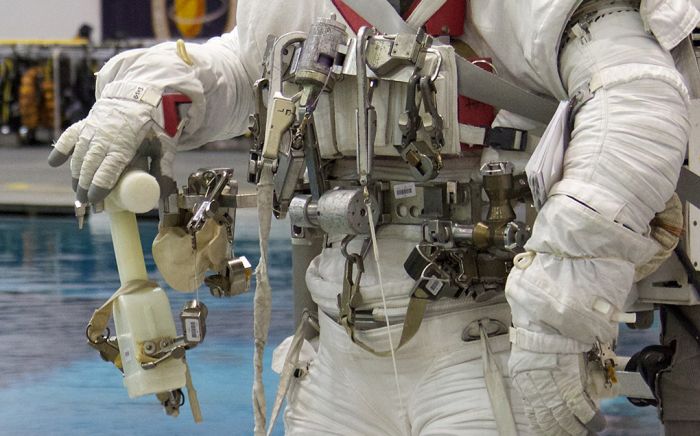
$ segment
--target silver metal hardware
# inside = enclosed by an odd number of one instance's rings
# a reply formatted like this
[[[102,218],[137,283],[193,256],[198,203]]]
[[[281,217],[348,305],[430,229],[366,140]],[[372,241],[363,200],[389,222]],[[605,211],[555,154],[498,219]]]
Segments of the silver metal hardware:
[[[301,195],[294,198],[290,205],[289,212],[292,225],[302,228],[319,227],[325,232],[331,234],[349,234],[353,235],[364,234],[369,234],[369,225],[363,192],[359,189],[333,189],[323,194],[316,203],[309,195]],[[372,202],[373,220],[375,224],[379,222],[379,210],[376,199],[370,195],[370,201]]]
[[[357,148],[356,152],[357,160],[357,172],[361,186],[367,186],[372,169],[372,163],[374,155],[374,145],[376,130],[376,112],[371,103],[371,89],[376,85],[376,81],[370,85],[367,78],[367,45],[370,38],[376,34],[376,31],[372,28],[364,26],[359,29],[356,46],[356,69],[358,88],[358,109],[356,113]]]
[[[202,342],[206,334],[206,319],[208,314],[208,310],[205,304],[200,301],[195,299],[186,303],[180,314],[180,318],[182,325],[182,330],[185,344],[190,348],[193,348]]]
[[[366,50],[366,63],[373,72],[380,76],[389,74],[400,67],[413,65],[418,69],[422,68],[423,63],[426,51],[432,43],[432,38],[421,29],[415,34],[405,33],[394,35],[385,35],[375,36],[369,40],[368,46]]]
[[[217,171],[205,171],[203,174],[207,188],[202,201],[198,204],[192,217],[186,225],[187,232],[193,235],[202,229],[207,219],[213,218],[216,214],[218,210],[218,199],[228,185],[232,178],[233,171],[229,169],[224,169]]]

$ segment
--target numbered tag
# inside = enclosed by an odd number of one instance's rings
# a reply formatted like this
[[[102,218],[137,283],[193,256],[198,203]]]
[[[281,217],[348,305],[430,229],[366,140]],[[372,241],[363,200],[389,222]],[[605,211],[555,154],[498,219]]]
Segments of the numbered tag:
[[[203,341],[206,333],[206,319],[208,312],[206,305],[197,300],[192,300],[185,305],[180,315],[182,323],[183,333],[184,339],[187,344],[191,346],[195,346]]]
[[[414,183],[402,183],[394,185],[393,189],[394,193],[394,197],[397,199],[411,198],[416,196],[416,187]]]
[[[430,277],[426,282],[424,287],[426,291],[430,292],[433,296],[437,296],[437,295],[442,289],[444,284],[443,281],[435,277]]]

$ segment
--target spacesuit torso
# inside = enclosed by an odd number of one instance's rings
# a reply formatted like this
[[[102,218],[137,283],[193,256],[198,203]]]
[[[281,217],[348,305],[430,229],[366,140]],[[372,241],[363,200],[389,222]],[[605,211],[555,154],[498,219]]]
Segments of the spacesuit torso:
[[[320,310],[321,346],[307,373],[290,392],[287,416],[288,432],[301,434],[356,431],[361,434],[453,431],[457,434],[528,431],[528,414],[537,432],[567,431],[584,434],[584,425],[594,421],[595,410],[580,384],[579,357],[597,341],[612,342],[637,267],[646,263],[659,245],[649,237],[649,222],[672,194],[687,144],[687,90],[668,51],[692,31],[700,16],[690,0],[594,1],[560,0],[506,1],[472,0],[467,3],[463,32],[455,33],[481,57],[488,57],[499,76],[530,92],[561,101],[580,92],[592,94],[577,114],[560,182],[540,211],[525,255],[505,280],[510,261],[503,250],[522,240],[514,211],[506,204],[519,193],[512,167],[502,163],[487,167],[459,115],[457,59],[451,46],[436,44],[425,56],[428,74],[419,115],[423,122],[411,142],[441,142],[440,155],[426,161],[401,151],[407,136],[401,115],[410,111],[405,102],[413,77],[381,73],[372,101],[376,115],[376,148],[360,157],[360,130],[354,122],[358,99],[351,61],[331,93],[324,93],[312,107],[326,192],[342,191],[330,205],[321,205],[319,191],[299,203],[276,185],[277,215],[302,211],[294,225],[317,225],[329,210],[331,218],[343,215],[344,225],[326,227],[323,251],[310,263],[305,281]],[[262,114],[253,87],[266,68],[268,36],[309,31],[316,19],[336,17],[352,36],[354,26],[331,0],[239,1],[237,28],[202,45],[187,45],[191,63],[180,62],[171,43],[114,57],[98,74],[97,94],[100,99],[142,100],[141,95],[161,95],[166,89],[186,94],[193,101],[177,137],[180,150],[247,132],[249,114]],[[420,271],[454,261],[454,247],[441,238],[445,220],[452,222],[451,237],[458,234],[488,257],[461,257],[454,265],[455,277],[481,277],[464,285],[470,297],[440,298],[423,310],[425,319],[411,341],[388,361],[367,350],[385,350],[402,335],[399,323],[408,317],[419,281],[425,295],[439,296],[446,281],[408,274],[403,263],[412,256]],[[348,239],[348,225],[359,218],[336,213],[335,205],[364,205],[378,214],[377,243],[368,251],[366,230]],[[501,374],[510,345],[506,332],[511,321],[503,290],[513,310],[511,381],[503,382]],[[438,120],[424,105],[431,96],[444,125],[437,141],[425,120]],[[279,103],[298,115],[299,97],[269,95],[268,109]],[[429,237],[445,256],[436,261],[417,247]],[[348,307],[365,317],[365,327],[347,328]],[[492,206],[482,228],[481,182]],[[291,167],[289,149],[275,168],[277,178]],[[347,273],[358,263],[356,255],[364,258],[361,281]],[[150,89],[137,97],[125,93],[137,84]],[[300,175],[293,180],[313,184],[313,174]],[[526,403],[510,393],[514,384],[526,397]],[[501,112],[495,122],[503,125],[514,119]],[[532,377],[558,381],[531,386]],[[569,23],[580,6],[592,9]],[[649,105],[642,111],[628,111],[641,100]],[[269,165],[284,154],[275,152],[265,157]],[[374,159],[372,170],[354,164],[368,160]],[[501,411],[509,398],[514,413]],[[545,395],[554,404],[541,404]]]

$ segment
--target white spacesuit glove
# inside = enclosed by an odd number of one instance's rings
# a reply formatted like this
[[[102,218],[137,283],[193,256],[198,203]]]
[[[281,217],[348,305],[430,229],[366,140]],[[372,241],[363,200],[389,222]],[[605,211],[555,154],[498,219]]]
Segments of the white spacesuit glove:
[[[513,345],[509,362],[510,374],[514,385],[521,395],[525,409],[535,434],[542,435],[583,435],[603,430],[606,421],[586,392],[586,372],[582,353],[567,354],[561,353],[539,353],[525,350]]]
[[[172,163],[176,149],[175,138],[169,138],[155,120],[162,119],[159,113],[160,95],[146,87],[135,86],[130,98],[99,98],[86,118],[68,128],[57,141],[49,157],[49,165],[56,166],[63,164],[71,154],[71,173],[77,200],[83,202],[97,202],[103,199],[115,185],[121,174],[137,155],[139,149],[149,133],[153,133],[160,141],[160,150],[150,146],[139,153],[149,154],[152,159],[152,172],[172,176]]]

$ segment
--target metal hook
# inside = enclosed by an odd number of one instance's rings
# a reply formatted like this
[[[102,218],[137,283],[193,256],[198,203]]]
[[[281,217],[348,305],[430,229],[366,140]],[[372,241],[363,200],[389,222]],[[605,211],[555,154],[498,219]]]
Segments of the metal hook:
[[[369,238],[365,239],[359,253],[357,254],[352,253],[348,253],[347,248],[349,244],[357,235],[346,235],[343,239],[341,243],[341,253],[347,261],[352,257],[360,255],[361,260],[365,258],[371,246],[371,239]]]
[[[106,335],[102,335],[95,340],[93,340],[89,333],[90,330],[92,326],[92,324],[88,324],[86,328],[86,336],[88,340],[90,343],[95,345],[103,343],[107,341],[111,334],[109,327],[105,328]]]

